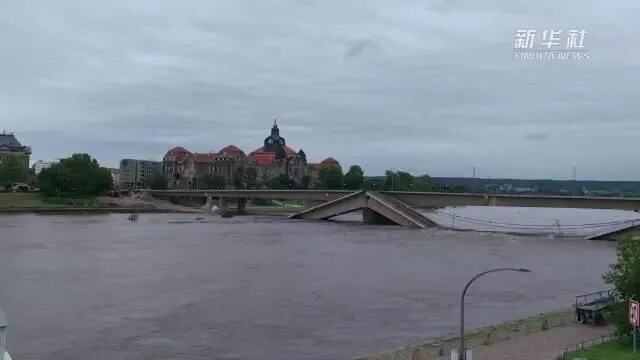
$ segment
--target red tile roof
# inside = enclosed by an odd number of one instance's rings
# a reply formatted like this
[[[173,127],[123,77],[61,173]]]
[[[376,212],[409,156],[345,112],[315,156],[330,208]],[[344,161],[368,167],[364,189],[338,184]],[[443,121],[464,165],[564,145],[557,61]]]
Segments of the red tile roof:
[[[249,154],[249,159],[253,162],[258,166],[268,166],[273,164],[276,160],[276,152],[269,152],[264,150],[264,146],[260,148],[255,150]],[[295,151],[287,146],[286,145],[284,149],[286,155],[291,156],[297,155]]]
[[[284,149],[286,154],[289,155],[293,155],[297,154],[296,151],[285,145],[285,147]],[[275,154],[275,152],[266,152],[264,149],[264,147],[259,147],[261,148],[257,149],[250,153],[251,156],[251,154],[262,153],[271,153]]]
[[[267,166],[271,165],[275,162],[276,158],[276,154],[275,153],[267,152],[261,152],[257,153],[253,152],[255,153],[251,153],[250,158],[253,163],[258,166]]]
[[[308,163],[308,166],[310,170],[315,171],[320,171],[323,167],[323,165],[319,163]]]
[[[194,158],[195,163],[209,163],[214,161],[217,155],[218,154],[214,153],[209,152],[211,153],[197,153],[193,154]]]
[[[338,161],[331,157],[327,157],[329,158],[324,159],[320,164],[324,166],[335,165],[339,165]]]
[[[175,158],[176,161],[182,161],[184,160],[191,155],[191,152],[182,147],[175,147],[171,149],[166,153],[165,158],[166,158],[170,157]]]
[[[238,155],[245,155],[244,151],[234,145],[229,145],[219,151],[219,154],[223,155],[227,155],[227,154],[231,156]]]

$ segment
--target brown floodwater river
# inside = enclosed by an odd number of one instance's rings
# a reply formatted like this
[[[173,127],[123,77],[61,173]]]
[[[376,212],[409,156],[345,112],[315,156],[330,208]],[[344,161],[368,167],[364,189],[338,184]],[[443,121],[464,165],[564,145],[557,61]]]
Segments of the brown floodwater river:
[[[531,268],[532,273],[497,273],[478,280],[468,293],[467,328],[479,327],[570,306],[575,295],[607,288],[600,276],[615,259],[615,243],[575,239],[454,231],[438,229],[417,230],[398,227],[340,223],[295,221],[276,217],[245,216],[228,219],[196,214],[141,214],[137,222],[128,221],[125,214],[87,215],[0,215],[0,304],[11,320],[7,344],[15,359],[274,359],[345,359],[400,346],[433,336],[456,332],[461,288],[474,273],[493,267],[514,266]]]

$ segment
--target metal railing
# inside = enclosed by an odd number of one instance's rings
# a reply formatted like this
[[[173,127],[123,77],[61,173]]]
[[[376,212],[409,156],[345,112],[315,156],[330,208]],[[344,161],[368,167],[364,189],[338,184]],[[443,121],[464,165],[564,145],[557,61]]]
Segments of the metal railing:
[[[600,291],[598,292],[581,295],[575,297],[575,306],[578,307],[584,305],[597,303],[602,302],[615,302],[618,298],[618,294],[616,290],[612,289],[610,290]]]
[[[564,360],[568,359],[568,355],[572,353],[582,351],[592,346],[599,345],[612,342],[618,339],[620,337],[617,333],[601,336],[577,343],[569,347],[565,348],[565,349],[560,359]]]

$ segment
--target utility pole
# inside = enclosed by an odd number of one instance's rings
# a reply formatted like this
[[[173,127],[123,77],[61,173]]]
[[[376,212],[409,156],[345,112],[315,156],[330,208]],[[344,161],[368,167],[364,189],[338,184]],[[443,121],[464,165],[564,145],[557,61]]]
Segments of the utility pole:
[[[476,176],[476,168],[474,165],[472,168],[472,178],[475,178]]]
[[[391,191],[394,191],[395,189],[395,181],[396,171],[398,171],[394,168],[391,168],[390,170],[392,174],[391,175]]]
[[[572,166],[573,174],[573,185],[572,196],[576,197],[576,166]]]

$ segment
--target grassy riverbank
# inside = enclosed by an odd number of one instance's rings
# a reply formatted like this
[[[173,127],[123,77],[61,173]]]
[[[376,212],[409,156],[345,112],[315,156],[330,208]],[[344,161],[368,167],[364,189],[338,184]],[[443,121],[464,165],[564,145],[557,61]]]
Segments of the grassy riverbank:
[[[184,213],[201,212],[196,208],[191,208],[177,205],[161,200],[145,201],[141,199],[134,199],[127,197],[48,197],[38,193],[0,193],[0,213],[58,213],[62,214],[69,213],[83,213],[87,212],[106,213],[114,212],[121,213],[136,213],[140,212],[171,213],[177,212]]]
[[[299,212],[308,209],[308,207],[295,207],[273,206],[247,206],[245,210],[247,214],[254,214],[258,215],[265,214],[291,214]]]
[[[628,338],[624,338],[613,342],[594,346],[582,351],[571,353],[567,355],[566,359],[576,359],[601,360],[640,360],[640,353],[633,354],[632,344]]]
[[[49,209],[72,208],[93,208],[100,207],[104,205],[93,197],[81,198],[69,198],[47,197],[39,193],[0,193],[0,209]]]
[[[264,204],[260,204],[250,203],[246,206],[245,210],[247,214],[264,215],[272,215],[291,214],[299,212],[307,209],[310,207],[309,205],[299,201],[274,201],[268,201]]]

